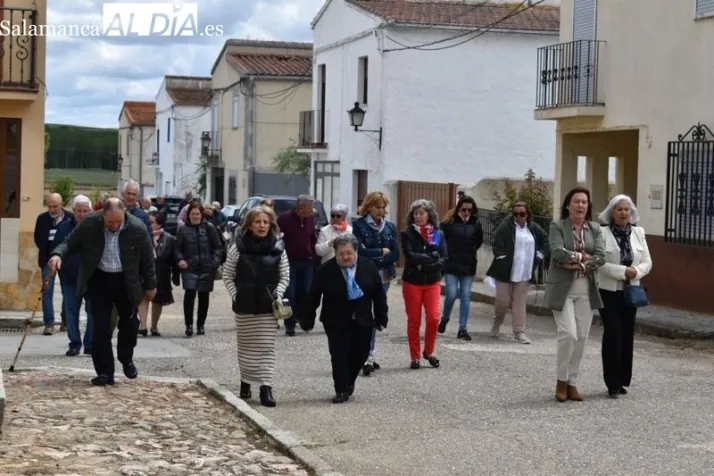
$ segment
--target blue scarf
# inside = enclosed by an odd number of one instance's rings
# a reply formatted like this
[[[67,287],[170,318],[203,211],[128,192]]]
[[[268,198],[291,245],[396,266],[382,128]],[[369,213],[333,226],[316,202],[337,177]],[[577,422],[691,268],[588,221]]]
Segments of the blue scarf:
[[[355,268],[357,263],[356,259],[352,265],[348,266],[339,265],[341,269],[342,269],[346,279],[348,300],[356,300],[364,296],[364,294],[362,290],[356,282],[355,277]]]

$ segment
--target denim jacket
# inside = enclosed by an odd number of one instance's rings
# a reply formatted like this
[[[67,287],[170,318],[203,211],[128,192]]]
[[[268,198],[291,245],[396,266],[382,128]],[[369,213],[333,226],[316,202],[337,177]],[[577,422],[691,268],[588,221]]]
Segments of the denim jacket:
[[[374,229],[368,222],[366,217],[361,217],[354,220],[352,224],[353,232],[359,243],[359,255],[366,258],[373,260],[380,270],[384,270],[390,278],[396,278],[396,263],[399,258],[398,238],[395,225],[391,222],[385,221],[385,225],[381,232]],[[391,252],[385,256],[382,252],[383,248],[388,248]]]

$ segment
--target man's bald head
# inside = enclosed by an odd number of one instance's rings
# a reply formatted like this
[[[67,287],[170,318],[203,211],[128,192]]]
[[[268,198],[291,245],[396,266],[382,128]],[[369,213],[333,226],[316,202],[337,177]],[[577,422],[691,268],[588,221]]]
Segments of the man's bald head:
[[[62,212],[63,202],[62,196],[57,193],[50,193],[47,197],[46,201],[49,214],[54,218],[56,218],[60,216]]]
[[[103,213],[105,227],[112,232],[116,232],[121,226],[124,221],[125,206],[122,200],[115,197],[111,197],[103,203],[102,213]]]

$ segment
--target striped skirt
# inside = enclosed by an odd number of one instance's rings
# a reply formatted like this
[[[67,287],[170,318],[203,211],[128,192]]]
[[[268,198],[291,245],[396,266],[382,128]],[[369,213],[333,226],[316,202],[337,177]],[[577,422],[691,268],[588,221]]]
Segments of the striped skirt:
[[[243,382],[258,386],[272,386],[275,366],[275,347],[277,332],[277,321],[272,314],[264,314],[260,315],[235,315],[238,360],[241,378]]]

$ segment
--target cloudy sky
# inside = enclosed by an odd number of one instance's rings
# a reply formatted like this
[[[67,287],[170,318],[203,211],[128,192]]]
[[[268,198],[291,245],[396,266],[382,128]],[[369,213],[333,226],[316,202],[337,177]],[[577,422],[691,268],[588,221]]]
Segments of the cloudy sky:
[[[154,100],[163,76],[169,74],[209,76],[211,67],[226,39],[233,38],[304,41],[312,41],[310,22],[325,0],[199,0],[198,30],[203,32],[208,25],[223,25],[224,35],[219,37],[198,36],[194,37],[80,37],[52,36],[48,37],[46,122],[101,127],[117,127],[117,119],[124,100]],[[97,25],[94,30],[98,32],[102,21],[103,3],[117,3],[117,0],[49,0],[48,23],[59,32],[58,25]],[[152,3],[146,0],[126,0],[135,3]]]

